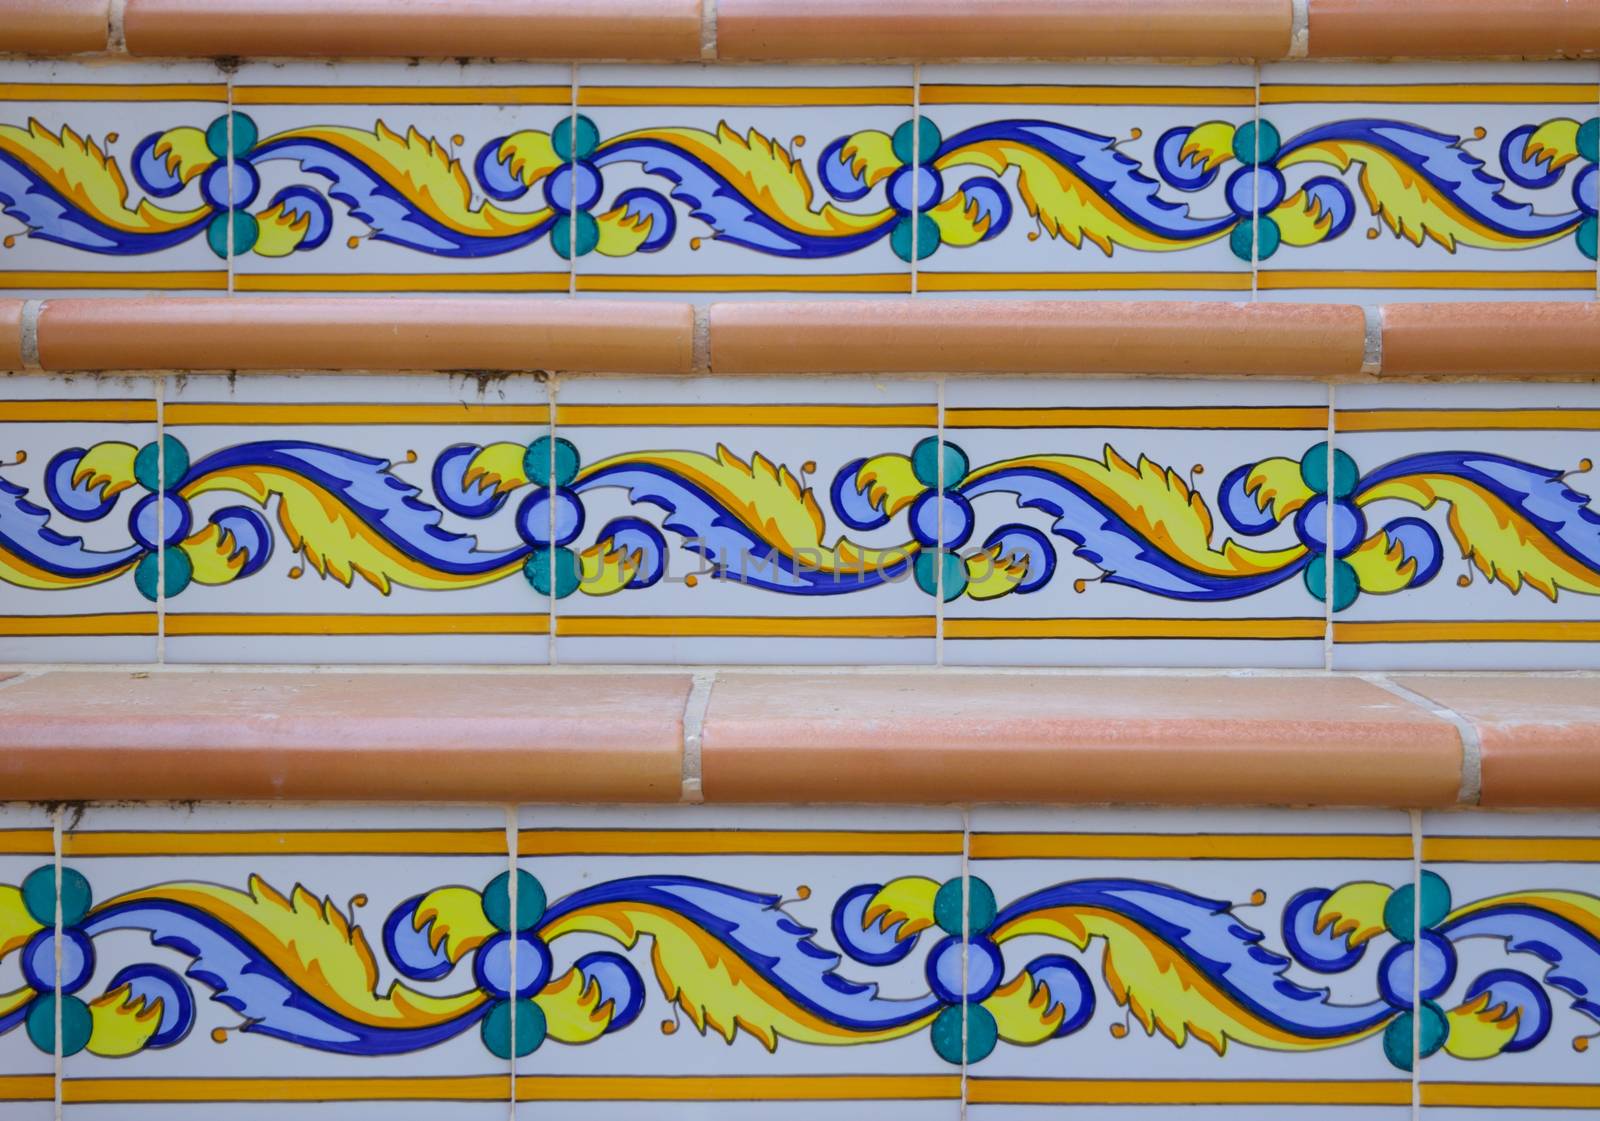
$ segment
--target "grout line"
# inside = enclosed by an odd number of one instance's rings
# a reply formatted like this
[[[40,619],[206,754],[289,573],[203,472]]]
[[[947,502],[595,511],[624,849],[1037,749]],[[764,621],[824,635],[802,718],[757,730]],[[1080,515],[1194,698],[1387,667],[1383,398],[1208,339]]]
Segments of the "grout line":
[[[936,423],[938,486],[937,530],[939,544],[935,555],[936,567],[935,624],[935,666],[944,666],[945,602],[943,593],[944,567],[943,561],[944,543],[944,498],[946,482],[944,475],[944,451],[946,408],[946,378],[941,375],[937,381]]]
[[[703,61],[714,61],[717,56],[718,10],[717,0],[701,0],[700,56]]]
[[[508,858],[507,866],[509,918],[508,964],[510,1000],[507,1005],[509,1016],[509,1033],[508,1084],[509,1090],[508,1121],[515,1121],[516,1097],[517,1019],[515,1012],[517,1005],[517,976],[519,931],[518,926],[519,902],[519,877],[517,873],[517,806],[509,803],[506,807]]]
[[[225,109],[227,151],[224,160],[227,176],[228,209],[224,216],[227,224],[226,245],[227,294],[232,295],[235,289],[234,271],[236,252],[234,210],[234,154],[233,74],[228,74],[226,84],[227,94]]]
[[[125,18],[126,0],[110,0],[108,8],[107,51],[126,53]]]
[[[38,339],[39,315],[45,301],[39,299],[24,300],[21,315],[20,340],[21,364],[24,369],[41,369],[39,354]]]
[[[63,856],[63,834],[62,821],[64,810],[60,805],[52,811],[52,829],[55,894],[54,915],[54,968],[55,972],[53,1065],[55,1121],[62,1121],[63,1109],[64,1058],[62,1036],[62,1021],[61,978],[64,935],[64,920],[62,898]]]
[[[0,691],[20,684],[24,681],[43,675],[44,671],[36,669],[30,669],[14,676],[0,681]]]
[[[963,941],[962,948],[962,1038],[960,1092],[960,1121],[966,1121],[968,1110],[968,1005],[970,946],[970,882],[970,809],[962,807],[962,850],[961,854],[962,914]]]
[[[1291,0],[1291,37],[1286,57],[1292,59],[1307,58],[1309,53],[1309,17],[1308,0]]]
[[[691,364],[695,374],[709,375],[713,373],[709,320],[709,305],[697,303],[693,305],[693,334],[691,342]]]
[[[559,602],[555,579],[557,548],[555,544],[557,517],[557,486],[555,476],[557,448],[556,424],[557,402],[560,385],[559,374],[547,381],[549,419],[547,428],[549,452],[547,467],[547,505],[549,512],[548,536],[549,562],[549,590],[546,595],[549,630],[547,638],[546,662],[552,665],[557,664],[557,606]]]
[[[570,107],[568,136],[570,151],[568,165],[571,197],[568,211],[569,241],[567,258],[568,276],[568,296],[576,296],[576,228],[577,162],[576,149],[579,91],[579,65],[575,62],[570,65]]]
[[[164,415],[166,380],[165,376],[156,378],[154,397],[156,406],[156,439],[158,471],[157,511],[158,531],[156,616],[157,614],[156,659],[158,664],[166,664],[165,633],[166,614],[165,574],[166,558],[165,535],[165,500],[167,488],[165,453],[165,419]]]
[[[1333,536],[1333,522],[1334,504],[1331,492],[1336,433],[1336,387],[1331,382],[1328,386],[1326,443],[1328,448],[1328,493],[1324,495],[1326,511],[1324,562],[1324,635],[1323,640],[1324,670],[1330,672],[1334,669],[1334,660],[1332,587],[1333,559],[1329,554]]]
[[[1381,374],[1382,356],[1382,308],[1365,304],[1362,308],[1364,319],[1364,348],[1361,374],[1375,376]]]
[[[686,700],[682,718],[682,739],[683,749],[681,802],[695,804],[704,802],[702,760],[703,728],[717,675],[715,670],[697,670],[693,673],[692,685]]]
[[[912,128],[913,166],[911,173],[913,206],[910,217],[911,231],[910,294],[914,298],[919,292],[918,233],[921,213],[920,200],[920,145],[922,110],[920,98],[921,76],[921,63],[912,63],[912,91],[913,97],[911,123]]]
[[[1412,809],[1409,813],[1412,842],[1411,880],[1413,887],[1413,917],[1412,944],[1413,964],[1411,981],[1412,1011],[1411,1056],[1411,1121],[1421,1121],[1420,1082],[1420,1016],[1421,912],[1421,856],[1422,820],[1420,811]]]
[[[1251,303],[1259,301],[1259,235],[1262,219],[1260,200],[1261,111],[1261,68],[1258,62],[1253,65],[1254,106],[1253,111],[1255,153],[1255,172],[1252,176],[1252,225],[1250,230],[1251,250],[1250,268],[1251,272]]]
[[[1457,804],[1471,806],[1480,802],[1482,781],[1481,768],[1482,743],[1477,727],[1469,720],[1450,708],[1393,681],[1383,674],[1358,674],[1359,677],[1453,724],[1458,732],[1462,749],[1461,777],[1457,798]]]

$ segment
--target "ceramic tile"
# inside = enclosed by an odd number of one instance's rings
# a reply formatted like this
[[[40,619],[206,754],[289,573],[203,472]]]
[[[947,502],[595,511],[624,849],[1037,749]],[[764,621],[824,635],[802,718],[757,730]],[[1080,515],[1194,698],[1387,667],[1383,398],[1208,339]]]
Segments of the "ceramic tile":
[[[1433,668],[1512,669],[1600,667],[1600,509],[1592,498],[1600,481],[1592,467],[1600,457],[1600,388],[1587,385],[1498,384],[1337,387],[1336,481],[1351,499],[1339,504],[1350,551],[1335,568],[1334,668]]]
[[[934,564],[921,558],[904,510],[933,485],[917,476],[933,469],[938,390],[932,383],[817,379],[584,380],[560,386],[556,410],[559,562],[554,610],[558,662],[793,663],[933,662],[935,629]]]
[[[1261,68],[1262,139],[1277,145],[1261,207],[1273,224],[1264,236],[1258,287],[1263,299],[1361,301],[1484,299],[1595,299],[1596,172],[1592,123],[1600,112],[1600,63],[1374,65],[1268,64]],[[1274,232],[1280,240],[1275,252],[1263,251]]]
[[[921,131],[929,167],[922,180],[927,217],[918,246],[918,293],[1038,294],[1099,299],[1247,299],[1251,288],[1250,218],[1254,199],[1253,173],[1234,156],[1235,144],[1248,142],[1255,111],[1254,73],[1247,65],[1186,68],[1138,66],[924,66],[920,74]]]
[[[1408,814],[1394,812],[977,809],[971,815],[968,868],[973,947],[969,954],[969,1102],[1101,1105],[1127,1102],[1361,1106],[1360,1116],[1393,1121],[1409,1116],[1411,1080],[1386,1054],[1396,1046],[1408,1058],[1410,1036],[1382,987],[1383,960],[1397,948],[1382,916],[1395,891],[1410,892],[1413,846]],[[1167,1097],[1149,1102],[1154,1077]]]
[[[1236,1105],[1198,1106],[1183,1102],[1171,1104],[1066,1106],[1032,1105],[971,1105],[966,1113],[970,1121],[1163,1121],[1174,1115],[1173,1104],[1179,1105],[1178,1115],[1188,1121],[1383,1121],[1395,1113],[1391,1106],[1286,1106],[1256,1107]]]
[[[1553,1109],[1600,1109],[1600,1082],[1594,1058],[1600,1031],[1600,814],[1468,812],[1425,814],[1423,820],[1423,878],[1419,906],[1427,966],[1416,983],[1424,1008],[1419,1043],[1422,1100],[1428,1120],[1486,1121],[1491,1117],[1552,1116]]]
[[[227,289],[228,173],[226,165],[227,81],[212,64],[102,66],[77,63],[0,61],[0,292],[33,296],[98,289],[134,291],[218,291]]]
[[[449,1116],[484,1121],[506,1117],[510,1077],[508,940],[500,928],[509,921],[506,811],[499,807],[284,806],[210,804],[203,806],[90,807],[64,834],[64,861],[86,890],[79,914],[63,915],[76,943],[87,946],[81,1028],[64,1038],[64,1101],[130,1107],[177,1101],[265,1103],[282,1098],[343,1102],[340,1118],[387,1118],[390,1097],[417,1102],[446,1100]],[[86,1106],[84,1116],[129,1116]]]
[[[946,386],[945,435],[962,479],[946,497],[943,521],[947,544],[965,557],[965,587],[944,608],[944,660],[947,664],[1236,665],[1321,667],[1325,626],[1318,552],[1325,528],[1315,515],[1322,503],[1303,472],[1325,460],[1328,389],[1314,384],[1024,379],[951,380]]]
[[[578,68],[579,200],[576,282],[578,291],[714,295],[718,298],[766,293],[847,294],[910,292],[912,177],[906,167],[911,138],[912,70],[909,66],[853,67],[654,67],[597,65]]]
[[[402,291],[568,292],[570,271],[565,253],[572,189],[564,132],[571,129],[572,67],[562,65],[457,64],[255,64],[244,66],[234,79],[233,97],[239,138],[235,172],[241,193],[251,196],[255,235],[235,252],[235,290],[349,292]]]
[[[12,375],[0,379],[0,662],[53,661],[103,662],[155,660],[157,625],[156,599],[161,559],[155,550],[157,502],[156,387],[145,378]]]
[[[614,810],[532,806],[519,811],[520,898],[545,900],[528,941],[549,979],[534,999],[546,1028],[543,1040],[516,1064],[521,1121],[607,1116],[589,1097],[652,1104],[642,1116],[732,1118],[728,1101],[744,1102],[743,1116],[813,1116],[843,1100],[839,1116],[954,1121],[960,1110],[960,1053],[949,1032],[959,1022],[960,944],[935,925],[953,920],[947,904],[960,897],[962,818],[956,810],[769,808],[663,808]],[[866,921],[881,906],[888,917],[883,923]]]
[[[176,481],[169,516],[189,532],[182,546],[188,580],[170,574],[165,619],[167,660],[175,662],[363,662],[542,663],[548,660],[548,598],[533,587],[527,572],[549,531],[548,492],[527,475],[549,435],[547,390],[531,377],[191,377],[170,382],[165,414],[168,454],[188,464]]]
[[[56,983],[54,924],[55,883],[53,817],[50,811],[33,806],[0,803],[0,1115],[11,1121],[47,1121],[54,1116],[54,1002]]]

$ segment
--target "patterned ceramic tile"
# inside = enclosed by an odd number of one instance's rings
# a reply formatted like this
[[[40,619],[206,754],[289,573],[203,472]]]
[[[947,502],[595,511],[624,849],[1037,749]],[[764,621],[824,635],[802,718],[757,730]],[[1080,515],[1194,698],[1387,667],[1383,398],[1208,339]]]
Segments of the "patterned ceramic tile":
[[[1600,112],[1600,63],[1454,65],[1380,65],[1270,64],[1262,67],[1261,116],[1263,225],[1259,285],[1262,298],[1381,301],[1504,298],[1593,300],[1596,292],[1596,119]]]
[[[1384,992],[1380,960],[1397,946],[1382,917],[1389,900],[1411,888],[1413,844],[1408,816],[1400,812],[1338,813],[1275,811],[1106,811],[977,809],[971,814],[968,976],[969,1101],[977,1105],[1254,1104],[1368,1106],[1359,1116],[1392,1121],[1409,1116],[1411,1080],[1386,1054],[1409,1040],[1397,1006]]]
[[[578,92],[577,288],[584,292],[761,294],[766,293],[909,293],[914,178],[910,173],[912,74],[911,67],[652,67],[580,66]]]
[[[959,1023],[960,943],[935,927],[952,920],[961,885],[961,816],[957,810],[818,810],[813,808],[608,810],[524,807],[521,812],[519,901],[528,901],[524,955],[538,958],[542,985],[533,999],[544,1036],[516,1066],[522,1121],[614,1115],[594,1101],[657,1102],[645,1116],[768,1117],[766,1102],[786,1103],[773,1116],[818,1116],[953,1121],[960,1113]],[[702,1102],[745,1102],[743,1114],[706,1111]]]
[[[284,1099],[343,1102],[340,1119],[391,1117],[388,1100],[447,1101],[451,1118],[503,1121],[510,1092],[509,862],[504,808],[290,807],[213,804],[194,809],[163,806],[89,808],[63,839],[67,876],[81,888],[80,902],[64,917],[71,942],[83,950],[79,992],[64,1030],[64,1101],[84,1118],[128,1116],[85,1104],[148,1105],[169,1101],[269,1103]]]
[[[0,379],[0,661],[153,661],[156,655],[159,515],[155,385],[147,380],[116,377],[49,378],[14,374]]]
[[[1172,1104],[1103,1106],[973,1105],[966,1112],[970,1121],[1168,1121],[1176,1113],[1187,1121],[1382,1121],[1396,1114],[1391,1106],[1291,1106],[1253,1107],[1248,1105],[1198,1106],[1175,1100]]]
[[[947,664],[1210,665],[1322,666],[1325,627],[1320,559],[1323,531],[1315,470],[1325,462],[1329,394],[1323,385],[1022,379],[951,380],[946,387],[945,431],[956,479],[942,511],[945,540],[965,557],[963,589],[946,584],[944,659]]]
[[[453,662],[542,663],[548,659],[548,602],[528,575],[549,533],[548,493],[537,473],[549,445],[546,388],[531,377],[273,377],[252,378],[196,377],[171,381],[165,411],[168,458],[186,466],[174,471],[168,518],[182,527],[178,572],[169,564],[165,625],[169,662]]]
[[[1248,229],[1254,198],[1252,172],[1233,153],[1248,138],[1255,113],[1254,75],[1250,67],[1163,68],[1122,66],[925,66],[921,72],[922,208],[927,212],[917,250],[918,292],[1083,294],[1091,298],[1248,299],[1252,271]]]
[[[443,291],[568,292],[567,250],[573,190],[566,137],[571,128],[571,66],[340,63],[335,65],[252,64],[239,71],[233,86],[235,173],[239,195],[250,200],[233,267],[237,291]]]
[[[0,803],[0,1115],[11,1121],[49,1121],[54,1115],[54,1006],[56,982],[54,923],[56,877],[52,813],[40,807]]]
[[[1408,957],[1402,979],[1416,986],[1424,1011],[1418,1023],[1422,1099],[1428,1121],[1548,1116],[1553,1108],[1600,1110],[1600,1074],[1595,1061],[1600,1045],[1600,815],[1460,813],[1424,815],[1423,876],[1418,902],[1425,965],[1412,983]]]
[[[1500,384],[1337,387],[1335,490],[1340,496],[1334,521],[1343,557],[1335,564],[1333,592],[1335,668],[1594,668],[1600,665],[1600,509],[1592,497],[1600,484],[1600,388],[1587,385]]]
[[[936,386],[928,383],[776,379],[590,380],[561,385],[556,405],[557,559],[554,612],[559,662],[792,663],[933,662],[935,625],[933,558],[923,559],[906,510],[935,485]]]
[[[226,165],[227,83],[211,64],[104,66],[0,61],[0,293],[36,295],[90,289],[157,290],[223,290],[227,288],[228,172]]]

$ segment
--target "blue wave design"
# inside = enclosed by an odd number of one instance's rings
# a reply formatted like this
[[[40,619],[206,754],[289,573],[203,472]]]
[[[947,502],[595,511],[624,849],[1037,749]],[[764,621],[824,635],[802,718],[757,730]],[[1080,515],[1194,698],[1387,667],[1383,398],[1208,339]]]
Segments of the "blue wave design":
[[[145,552],[137,543],[120,549],[104,552],[85,549],[82,537],[67,537],[47,527],[51,512],[25,499],[29,491],[0,477],[0,548],[46,571],[63,576],[85,578],[107,575]]]
[[[906,999],[879,997],[877,984],[853,982],[833,972],[844,959],[810,940],[816,930],[797,923],[778,907],[781,896],[747,891],[701,879],[682,876],[638,876],[599,884],[567,895],[547,911],[538,929],[545,930],[567,915],[589,907],[613,903],[635,903],[659,907],[680,916],[711,935],[797,1005],[835,1025],[858,1031],[887,1029],[913,1023],[944,1006],[935,995]]]
[[[1548,911],[1522,904],[1504,904],[1480,910],[1440,925],[1436,930],[1454,941],[1462,938],[1487,937],[1504,939],[1510,951],[1535,955],[1552,967],[1546,972],[1545,982],[1574,996],[1572,1007],[1600,1022],[1600,941],[1573,923]]]
[[[40,179],[26,164],[4,151],[0,151],[0,209],[23,222],[30,228],[29,237],[105,255],[130,256],[153,253],[185,243],[204,230],[213,216],[213,209],[209,207],[192,223],[172,230],[155,233],[133,233],[115,228],[92,217]]]

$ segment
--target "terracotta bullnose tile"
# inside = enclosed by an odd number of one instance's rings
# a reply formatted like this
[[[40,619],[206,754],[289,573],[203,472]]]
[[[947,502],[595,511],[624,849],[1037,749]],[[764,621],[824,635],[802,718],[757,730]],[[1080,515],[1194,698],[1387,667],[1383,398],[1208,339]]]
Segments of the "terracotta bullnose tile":
[[[1365,330],[1362,310],[1353,306],[1312,304],[1228,304],[1177,302],[1126,302],[879,300],[873,301],[714,304],[709,313],[711,366],[715,373],[1001,373],[1349,376],[1361,371]]]
[[[1481,804],[1488,806],[1579,807],[1600,808],[1600,679],[1589,677],[1544,677],[1509,675],[1498,677],[1396,677],[1397,683],[1455,711],[1474,725],[1481,744],[1482,789]]]
[[[194,370],[534,370],[621,373],[687,373],[693,362],[693,309],[687,304],[593,300],[393,297],[324,300],[237,296],[222,298],[106,298],[48,300],[38,318],[40,363],[47,370],[159,369]]]
[[[1342,678],[930,674],[821,676],[723,675],[714,686],[702,732],[703,785],[708,801],[1007,802],[1444,806],[1456,801],[1462,747],[1453,725],[1364,681]]]
[[[1383,376],[1451,375],[1600,377],[1600,303],[1473,302],[1385,305],[1382,309],[1382,345],[1381,372]]]
[[[699,60],[702,9],[696,0],[314,0],[127,0],[124,28],[129,51],[136,55],[176,57],[483,57],[558,60],[612,58],[643,60]]]
[[[104,51],[108,47],[110,0],[0,0],[0,52],[51,55]]]
[[[681,793],[682,715],[691,680],[687,675],[600,675],[157,673],[144,675],[62,670],[0,689],[0,800],[251,799],[433,801],[674,801]]]
[[[927,58],[1252,57],[1283,57],[1290,47],[1292,6],[1285,0],[1212,0],[1200,6],[1189,0],[994,0],[982,4],[961,0],[717,0],[717,57],[730,60]]]
[[[1580,57],[1600,54],[1600,3],[1591,0],[1399,0],[1309,0],[1309,52],[1312,57]]]
[[[16,370],[22,367],[22,348],[21,343],[23,302],[19,300],[0,299],[0,370]]]

